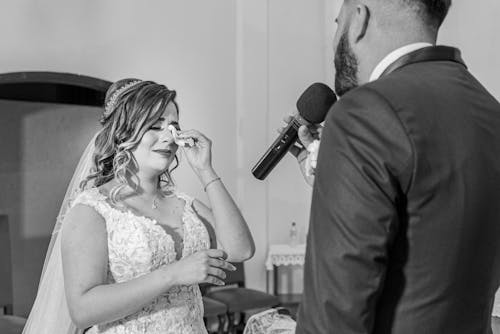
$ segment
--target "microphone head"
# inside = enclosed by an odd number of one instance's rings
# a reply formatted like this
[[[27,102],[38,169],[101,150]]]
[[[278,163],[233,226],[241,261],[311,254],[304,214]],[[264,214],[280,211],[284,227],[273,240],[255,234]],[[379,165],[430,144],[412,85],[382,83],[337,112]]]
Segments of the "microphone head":
[[[322,83],[314,83],[306,89],[298,99],[296,104],[298,112],[305,120],[312,124],[317,124],[323,122],[327,113],[333,104],[336,102],[337,98],[335,94],[330,87]]]

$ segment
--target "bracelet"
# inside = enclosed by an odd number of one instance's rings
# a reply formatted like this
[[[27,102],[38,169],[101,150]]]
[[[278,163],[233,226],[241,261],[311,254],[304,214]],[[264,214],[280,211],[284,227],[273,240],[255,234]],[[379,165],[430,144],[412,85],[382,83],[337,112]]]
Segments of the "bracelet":
[[[212,183],[217,181],[222,179],[219,177],[217,177],[213,179],[208,182],[204,187],[204,191],[206,192],[207,187]]]

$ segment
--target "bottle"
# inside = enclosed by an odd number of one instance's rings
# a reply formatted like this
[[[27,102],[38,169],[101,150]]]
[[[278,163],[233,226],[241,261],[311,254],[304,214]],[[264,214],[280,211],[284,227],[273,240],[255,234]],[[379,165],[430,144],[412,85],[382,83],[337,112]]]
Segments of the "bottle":
[[[298,245],[298,232],[297,227],[295,222],[292,222],[290,230],[290,233],[289,238],[290,236],[289,242],[290,246],[294,247]]]

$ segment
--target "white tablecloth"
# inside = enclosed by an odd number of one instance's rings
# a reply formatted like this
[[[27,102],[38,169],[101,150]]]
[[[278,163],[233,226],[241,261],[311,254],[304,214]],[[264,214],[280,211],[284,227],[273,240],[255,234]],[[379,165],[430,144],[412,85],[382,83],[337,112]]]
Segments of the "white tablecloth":
[[[306,246],[305,244],[301,244],[293,246],[286,244],[275,244],[269,246],[268,256],[265,265],[266,265],[266,269],[270,271],[273,270],[273,266],[300,265],[304,265],[305,250]]]

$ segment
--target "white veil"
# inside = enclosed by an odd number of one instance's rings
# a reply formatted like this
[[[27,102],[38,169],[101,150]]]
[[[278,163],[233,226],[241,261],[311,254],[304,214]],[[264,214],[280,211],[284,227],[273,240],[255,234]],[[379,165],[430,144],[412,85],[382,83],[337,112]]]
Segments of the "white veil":
[[[82,155],[69,184],[58,215],[56,221],[52,234],[43,268],[36,298],[28,319],[22,334],[79,334],[83,332],[74,325],[70,317],[65,295],[62,265],[60,233],[65,215],[71,206],[72,201],[78,194],[80,190],[80,184],[89,174],[92,163],[96,135],[93,136]]]

